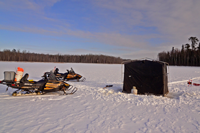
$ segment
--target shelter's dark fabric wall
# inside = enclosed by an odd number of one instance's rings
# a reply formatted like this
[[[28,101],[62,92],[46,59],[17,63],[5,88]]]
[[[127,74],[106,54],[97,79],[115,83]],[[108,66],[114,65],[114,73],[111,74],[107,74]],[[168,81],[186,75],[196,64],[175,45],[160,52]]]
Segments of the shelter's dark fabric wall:
[[[123,92],[130,93],[133,86],[137,86],[136,87],[138,91],[138,94],[145,94],[147,93],[159,95],[163,95],[168,92],[167,81],[167,74],[166,69],[164,69],[166,66],[166,64],[164,63],[153,61],[144,60],[140,61],[132,61],[124,64],[125,73],[124,74],[124,79]]]

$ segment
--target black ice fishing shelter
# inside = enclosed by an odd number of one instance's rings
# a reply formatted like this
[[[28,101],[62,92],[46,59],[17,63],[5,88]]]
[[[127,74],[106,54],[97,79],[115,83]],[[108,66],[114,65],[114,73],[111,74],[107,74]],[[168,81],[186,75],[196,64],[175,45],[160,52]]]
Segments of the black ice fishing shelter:
[[[138,91],[138,94],[148,94],[161,95],[165,96],[168,92],[168,84],[167,67],[168,63],[156,61],[142,60],[133,60],[131,61],[123,62],[124,66],[124,75],[123,92],[128,93],[130,93],[134,85]]]

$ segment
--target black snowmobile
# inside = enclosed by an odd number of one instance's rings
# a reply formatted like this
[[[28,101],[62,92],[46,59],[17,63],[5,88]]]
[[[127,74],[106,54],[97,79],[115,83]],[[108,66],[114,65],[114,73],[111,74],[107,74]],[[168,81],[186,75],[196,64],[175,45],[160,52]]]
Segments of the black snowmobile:
[[[18,89],[12,93],[13,96],[26,95],[39,95],[51,92],[63,91],[63,95],[65,95],[74,94],[77,90],[77,88],[72,86],[65,82],[57,79],[54,73],[49,71],[48,76],[45,72],[42,79],[38,81],[28,80],[28,76],[29,76],[27,73],[23,76],[19,82],[14,81],[16,73],[12,71],[5,71],[4,74],[4,80],[0,81],[0,83],[8,86],[6,90],[7,91],[9,87],[16,89]]]
[[[60,73],[58,72],[59,70],[57,67],[54,72],[54,73],[56,76],[58,78],[62,80],[67,80],[67,81],[71,80],[75,80],[79,82],[82,82],[86,80],[87,79],[79,74],[75,73],[75,72],[71,67],[71,70],[67,70],[67,72],[65,73]]]

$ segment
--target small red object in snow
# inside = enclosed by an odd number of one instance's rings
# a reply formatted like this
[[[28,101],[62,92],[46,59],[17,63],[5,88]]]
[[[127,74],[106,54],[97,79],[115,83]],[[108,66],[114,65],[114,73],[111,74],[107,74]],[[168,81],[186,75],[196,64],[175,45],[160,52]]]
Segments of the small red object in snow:
[[[193,84],[193,85],[198,86],[200,86],[200,84],[194,83]]]
[[[192,80],[189,80],[187,83],[191,85],[192,84]]]

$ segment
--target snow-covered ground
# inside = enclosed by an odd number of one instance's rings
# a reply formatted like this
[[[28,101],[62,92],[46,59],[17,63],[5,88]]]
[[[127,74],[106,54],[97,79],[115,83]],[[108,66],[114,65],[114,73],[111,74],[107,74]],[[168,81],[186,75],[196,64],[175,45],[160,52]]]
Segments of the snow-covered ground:
[[[87,78],[85,82],[67,82],[70,84],[78,88],[78,90],[74,95],[62,96],[56,95],[56,93],[52,95],[26,96],[16,97],[10,96],[13,91],[11,88],[5,93],[6,86],[0,84],[0,132],[5,133],[7,132],[12,133],[49,133],[53,132],[76,133],[139,133],[149,132],[156,133],[164,132],[171,133],[171,132],[186,133],[192,132],[195,133],[200,132],[200,86],[188,86],[187,82],[190,78],[196,83],[200,83],[200,67],[182,67],[170,66],[168,70],[169,74],[168,82],[169,89],[169,93],[167,97],[148,95],[141,95],[125,94],[121,93],[123,81],[122,65],[116,64],[90,64],[68,63],[40,63],[6,62],[0,62],[0,80],[4,78],[3,71],[16,71],[17,66],[25,69],[25,73],[29,73],[29,79],[39,80],[45,71],[52,70],[55,66],[59,68],[61,73],[72,67],[78,73]],[[110,88],[103,89],[107,85],[114,85]]]

